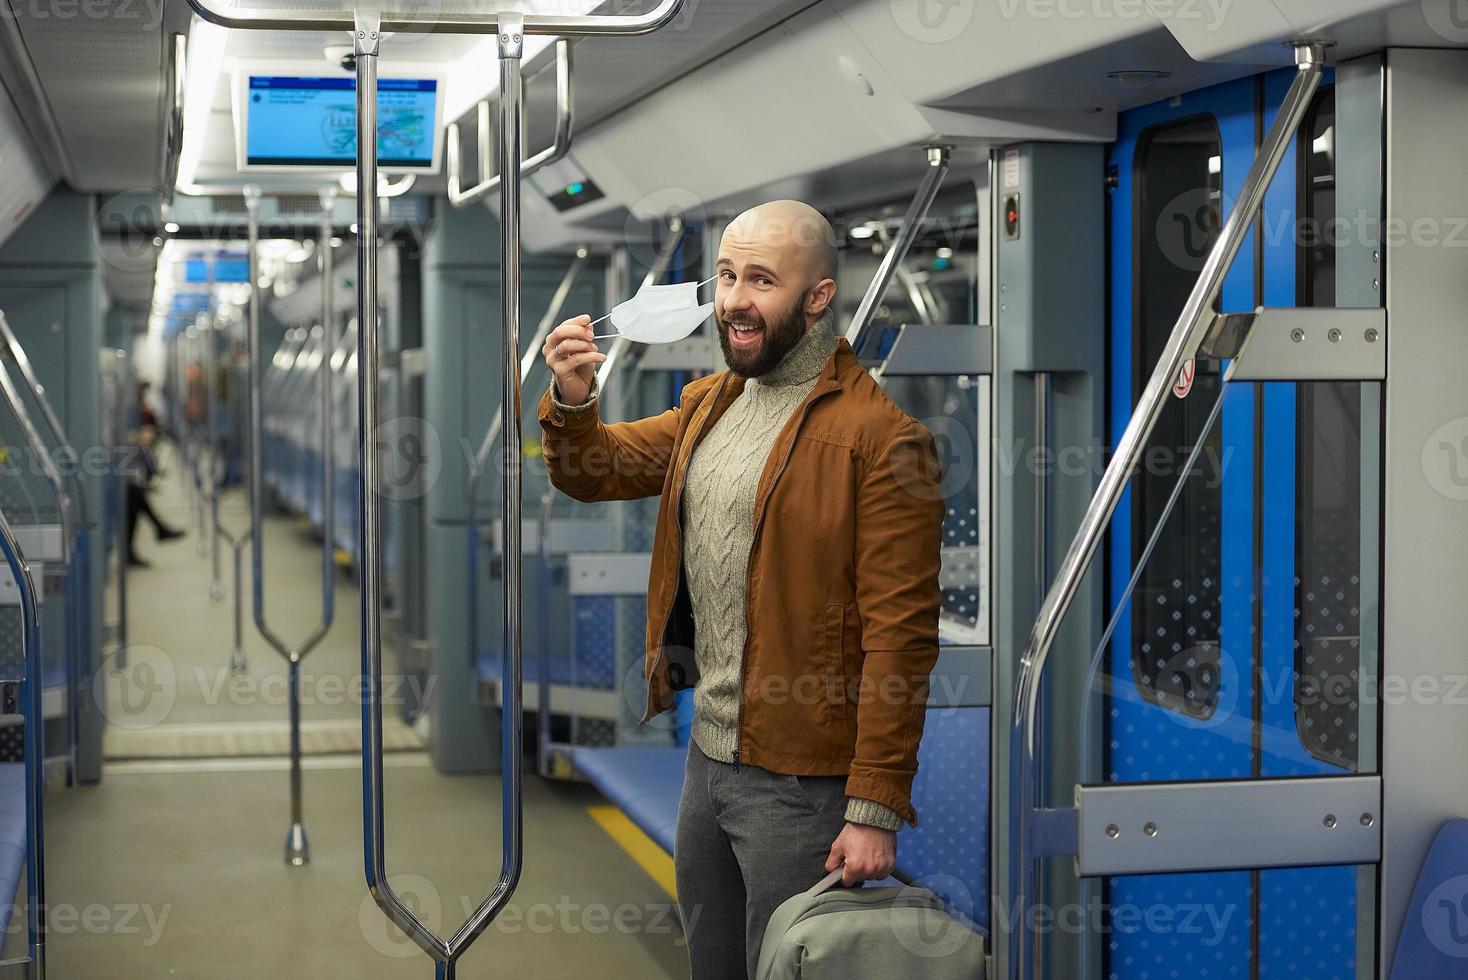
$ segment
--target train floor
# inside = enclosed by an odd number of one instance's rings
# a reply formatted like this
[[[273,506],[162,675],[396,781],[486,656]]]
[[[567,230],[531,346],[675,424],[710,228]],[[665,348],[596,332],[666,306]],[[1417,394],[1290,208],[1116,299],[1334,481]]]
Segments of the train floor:
[[[422,978],[433,976],[431,961],[384,919],[365,890],[362,866],[361,776],[354,732],[360,704],[350,692],[358,671],[357,589],[345,574],[337,578],[338,617],[325,642],[304,661],[303,700],[309,752],[304,769],[304,810],[311,847],[310,865],[292,869],[282,860],[289,810],[284,661],[263,643],[246,616],[247,676],[229,677],[233,601],[210,602],[210,559],[200,548],[180,465],[175,458],[154,502],[163,519],[188,530],[188,537],[160,545],[147,526],[139,530],[139,549],[153,566],[129,574],[129,652],[154,664],[149,690],[166,705],[153,703],[110,670],[108,755],[101,783],[47,794],[48,974],[68,980]],[[686,955],[673,897],[598,822],[605,801],[587,785],[525,778],[525,870],[511,904],[460,962],[459,977],[686,977]],[[440,934],[449,935],[498,879],[500,860],[500,780],[496,774],[443,776],[432,765],[417,733],[402,726],[386,760],[385,787],[389,866],[396,889]],[[266,522],[267,608],[275,630],[292,639],[308,633],[319,609],[319,547],[298,519],[281,516]],[[223,506],[221,524],[243,528],[246,515],[239,490]],[[14,917],[6,952],[24,940],[23,916]],[[228,545],[223,548],[224,580],[231,583]]]

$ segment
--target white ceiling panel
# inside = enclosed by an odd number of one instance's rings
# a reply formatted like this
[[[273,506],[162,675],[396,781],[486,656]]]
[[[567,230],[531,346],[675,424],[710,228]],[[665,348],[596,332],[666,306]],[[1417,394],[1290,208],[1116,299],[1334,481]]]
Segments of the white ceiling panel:
[[[77,190],[112,191],[135,187],[157,187],[162,166],[161,111],[163,89],[165,17],[161,0],[93,0],[72,5],[23,3],[11,0],[6,15],[13,18],[36,72],[74,171],[66,176]]]

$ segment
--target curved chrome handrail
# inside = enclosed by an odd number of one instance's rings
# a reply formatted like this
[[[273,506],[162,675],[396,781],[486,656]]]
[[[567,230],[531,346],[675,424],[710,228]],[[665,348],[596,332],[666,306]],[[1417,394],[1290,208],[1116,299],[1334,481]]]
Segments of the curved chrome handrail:
[[[296,868],[310,862],[309,842],[304,828],[300,734],[301,712],[301,662],[326,636],[334,621],[334,444],[331,423],[332,374],[328,361],[335,344],[335,318],[331,313],[330,197],[323,196],[322,232],[325,246],[319,250],[322,266],[323,323],[319,347],[323,356],[319,379],[322,500],[322,546],[321,613],[317,624],[301,643],[293,647],[267,625],[264,589],[263,499],[262,463],[263,409],[259,363],[261,347],[259,317],[263,300],[258,265],[258,226],[259,190],[247,187],[245,195],[248,224],[248,270],[250,289],[247,341],[247,374],[249,394],[250,459],[249,490],[253,620],[259,633],[287,663],[289,696],[291,819],[285,846],[285,861]]]
[[[943,146],[929,146],[927,150],[927,170],[903,218],[896,237],[888,248],[856,311],[845,332],[845,337],[854,350],[860,353],[864,334],[901,263],[909,251],[950,167],[950,150]]]
[[[1038,862],[1030,856],[1031,815],[1038,804],[1039,703],[1042,677],[1059,627],[1077,593],[1130,477],[1161,414],[1172,386],[1186,361],[1195,356],[1211,320],[1209,313],[1229,268],[1248,233],[1281,160],[1304,117],[1324,70],[1324,44],[1312,40],[1294,43],[1297,72],[1245,180],[1243,188],[1203,266],[1083,518],[1076,535],[1041,606],[1018,671],[1010,739],[1010,903],[1017,909],[1019,922],[1009,954],[1009,975],[1024,980],[1034,978],[1038,951],[1027,904],[1038,892]]]
[[[570,15],[524,14],[507,11],[484,15],[445,14],[440,12],[415,13],[408,11],[357,14],[345,9],[330,15],[308,10],[281,9],[259,10],[218,10],[204,0],[188,0],[189,6],[204,20],[228,28],[246,30],[320,31],[352,33],[358,43],[370,43],[374,52],[381,32],[501,34],[501,42],[519,44],[522,35],[556,35],[568,37],[605,36],[633,36],[651,33],[671,22],[681,8],[684,0],[661,0],[655,9],[639,15]]]
[[[542,168],[563,158],[569,150],[573,131],[573,109],[574,103],[572,49],[569,39],[559,38],[555,45],[557,84],[557,114],[553,144],[521,162],[519,172],[521,178],[531,176]],[[446,136],[447,197],[454,207],[461,208],[497,190],[502,175],[497,173],[466,190],[461,190],[462,175],[461,144],[458,122],[448,125]],[[491,132],[489,99],[479,101],[476,145],[478,173],[482,174],[490,155]]]
[[[0,511],[0,552],[10,571],[20,597],[24,655],[24,676],[21,683],[21,712],[24,718],[23,743],[25,774],[27,905],[30,975],[43,980],[45,972],[46,909],[44,859],[44,797],[45,793],[43,675],[39,598],[28,565],[18,546],[8,519]]]

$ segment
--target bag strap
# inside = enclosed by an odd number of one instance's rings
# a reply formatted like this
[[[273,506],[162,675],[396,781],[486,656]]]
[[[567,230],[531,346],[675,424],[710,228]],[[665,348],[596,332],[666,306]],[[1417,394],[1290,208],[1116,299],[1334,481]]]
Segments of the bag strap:
[[[828,890],[841,881],[843,874],[844,868],[838,868],[830,873],[818,883],[807,890],[806,894],[811,897],[817,896]]]

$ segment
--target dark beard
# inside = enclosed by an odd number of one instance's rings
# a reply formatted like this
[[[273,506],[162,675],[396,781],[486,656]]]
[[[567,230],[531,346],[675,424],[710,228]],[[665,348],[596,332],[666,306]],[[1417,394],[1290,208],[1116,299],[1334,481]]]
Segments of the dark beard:
[[[763,321],[754,313],[755,320],[748,319],[749,313],[742,314],[734,321],[742,325],[762,325],[764,329],[759,350],[753,356],[733,350],[729,337],[730,325],[722,315],[716,315],[720,344],[726,364],[732,372],[747,379],[761,377],[774,369],[804,336],[807,326],[802,312],[808,293],[806,289],[786,314],[773,323]]]

